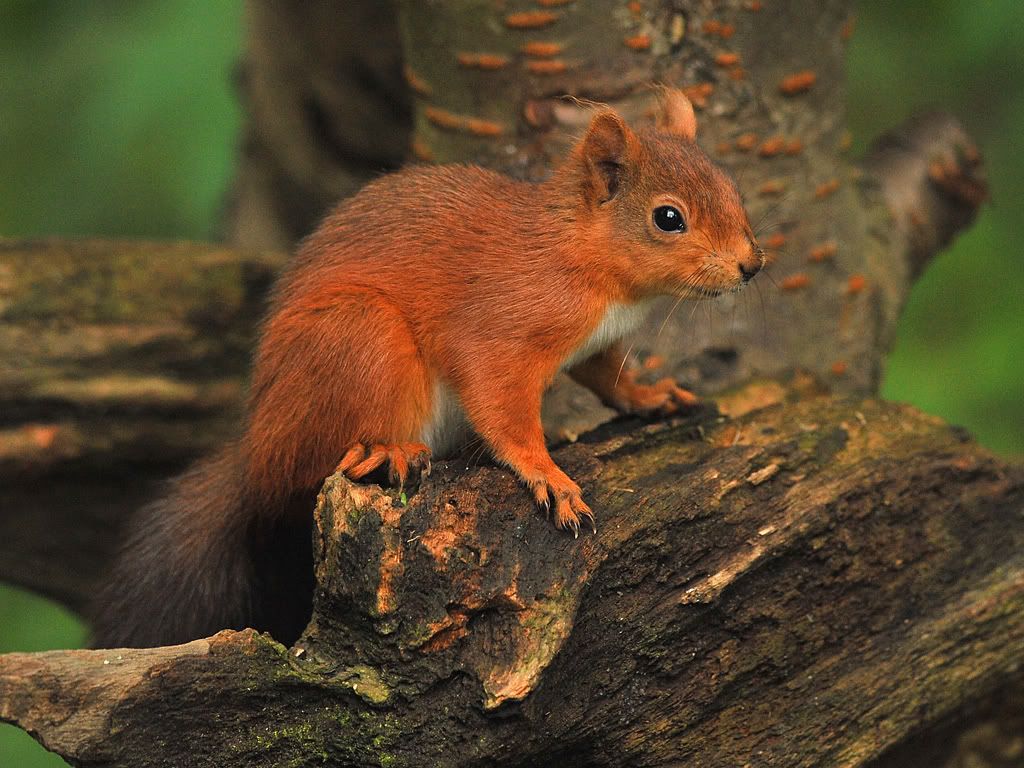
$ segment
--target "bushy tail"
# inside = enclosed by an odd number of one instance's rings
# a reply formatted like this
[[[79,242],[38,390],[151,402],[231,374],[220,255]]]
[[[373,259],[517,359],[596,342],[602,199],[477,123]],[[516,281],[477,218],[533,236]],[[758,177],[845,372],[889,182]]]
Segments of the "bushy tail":
[[[235,443],[197,464],[171,483],[167,495],[143,508],[133,520],[123,550],[93,607],[93,647],[146,647],[174,644],[206,636],[226,628],[242,628],[253,625],[256,584],[252,539],[253,510],[247,510],[241,451]]]

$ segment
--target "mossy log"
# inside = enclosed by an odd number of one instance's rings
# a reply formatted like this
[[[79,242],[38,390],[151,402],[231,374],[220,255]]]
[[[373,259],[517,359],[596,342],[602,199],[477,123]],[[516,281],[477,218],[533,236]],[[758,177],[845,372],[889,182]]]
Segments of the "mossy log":
[[[445,462],[407,498],[333,477],[317,502],[317,593],[314,619],[294,649],[247,630],[156,650],[76,651],[0,656],[0,718],[16,723],[77,765],[279,766],[284,765],[435,766],[882,766],[889,748],[1003,686],[1024,659],[1024,469],[1002,463],[941,422],[902,405],[816,394],[805,381],[788,386],[763,381],[721,398],[717,407],[668,424],[614,423],[556,452],[556,459],[581,482],[598,514],[598,532],[574,538],[551,528],[504,469]]]

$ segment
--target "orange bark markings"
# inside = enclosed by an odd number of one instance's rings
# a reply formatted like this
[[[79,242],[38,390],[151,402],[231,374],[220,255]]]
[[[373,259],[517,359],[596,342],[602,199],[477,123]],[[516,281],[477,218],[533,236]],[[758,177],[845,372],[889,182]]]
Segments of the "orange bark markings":
[[[782,280],[780,284],[781,289],[787,291],[795,291],[803,289],[810,285],[811,281],[810,277],[803,273],[798,273],[789,276]]]
[[[779,91],[784,95],[791,96],[806,92],[815,84],[817,77],[813,71],[809,70],[803,70],[783,78],[779,85]]]
[[[638,34],[624,39],[625,46],[637,51],[643,51],[648,50],[651,46],[651,37],[646,34]]]
[[[527,11],[518,13],[511,14],[505,17],[504,22],[506,26],[512,29],[535,29],[549,26],[559,19],[559,14],[548,11]]]

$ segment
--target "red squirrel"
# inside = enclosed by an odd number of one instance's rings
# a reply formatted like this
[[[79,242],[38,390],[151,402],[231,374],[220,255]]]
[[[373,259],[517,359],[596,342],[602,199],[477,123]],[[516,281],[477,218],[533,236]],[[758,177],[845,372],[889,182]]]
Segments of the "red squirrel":
[[[316,492],[334,470],[358,481],[385,470],[393,484],[402,485],[410,473],[428,470],[430,457],[448,455],[474,432],[517,477],[558,528],[575,532],[595,518],[579,486],[554,463],[546,447],[540,417],[542,394],[561,369],[620,412],[666,415],[697,400],[669,378],[648,386],[622,371],[624,352],[619,340],[641,323],[649,300],[660,295],[711,296],[741,288],[765,264],[735,185],[697,146],[694,110],[681,91],[665,90],[656,127],[632,130],[614,110],[599,111],[561,165],[542,183],[521,182],[476,166],[414,166],[375,180],[336,208],[304,243],[277,282],[255,355],[247,421],[242,436],[174,481],[167,496],[144,509],[96,607],[93,642],[100,647],[161,645],[207,636],[223,628],[257,627],[288,643],[297,638],[309,616],[312,587],[310,520]]]

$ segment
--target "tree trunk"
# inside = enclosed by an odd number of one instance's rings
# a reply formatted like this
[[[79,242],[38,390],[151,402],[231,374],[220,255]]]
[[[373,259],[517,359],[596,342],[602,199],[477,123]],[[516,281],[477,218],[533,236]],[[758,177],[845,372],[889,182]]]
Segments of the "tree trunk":
[[[333,201],[410,153],[422,160],[479,162],[525,178],[541,178],[601,100],[637,123],[647,119],[655,82],[685,87],[700,110],[700,142],[738,177],[775,277],[744,305],[660,313],[634,341],[633,354],[716,397],[718,407],[665,427],[618,421],[560,450],[555,458],[580,481],[598,513],[599,534],[574,541],[552,530],[505,471],[450,461],[408,501],[332,478],[320,498],[316,610],[306,634],[292,651],[252,632],[227,633],[178,647],[142,651],[76,652],[0,656],[0,718],[17,723],[78,765],[673,765],[898,766],[925,736],[994,719],[994,692],[1014,702],[1024,637],[1024,469],[1001,463],[932,418],[872,399],[901,305],[931,256],[971,220],[985,193],[977,150],[948,115],[919,117],[881,141],[860,165],[844,158],[843,55],[852,20],[850,0],[819,3],[583,0],[297,3],[249,0],[250,42],[240,86],[249,112],[229,229],[243,246],[277,250],[304,234]],[[120,522],[160,478],[231,434],[243,392],[245,363],[263,291],[280,259],[196,246],[8,243],[0,252],[0,360],[14,361],[0,369],[0,575],[80,608],[108,563]],[[610,416],[587,393],[562,381],[545,404],[548,433],[571,440]]]
[[[394,14],[380,13],[371,29],[350,25],[357,6],[383,7],[377,0],[343,4],[346,10],[280,13],[281,2],[250,0],[252,67],[256,69],[276,40],[304,39],[303,64],[287,69],[289,99],[321,82],[323,65],[348,52],[351,38],[370,41],[368,69],[382,52],[376,41],[400,28],[405,57],[404,76],[415,101],[411,159],[478,163],[524,178],[541,179],[587,123],[593,101],[611,105],[637,124],[650,119],[655,83],[684,87],[699,109],[699,142],[738,179],[761,242],[768,249],[773,283],[759,279],[752,292],[720,299],[713,310],[678,310],[664,323],[672,304],[662,305],[634,341],[633,353],[664,359],[667,370],[701,391],[716,391],[756,375],[779,375],[798,367],[814,371],[843,391],[875,392],[909,285],[934,253],[972,218],[985,193],[978,175],[978,151],[952,118],[937,114],[922,116],[881,140],[863,165],[845,158],[845,49],[854,25],[852,0],[754,2],[750,0],[646,2],[615,0],[508,2],[396,0]],[[549,397],[548,421],[552,434],[579,434],[611,415],[578,386],[564,380]],[[333,164],[312,165],[283,150],[274,157],[291,178],[313,179],[339,197],[352,192],[350,181],[336,182]],[[315,122],[288,103],[277,104],[273,118],[253,109],[248,132],[269,132],[286,112],[289,124],[303,125],[288,136],[313,150],[322,144],[306,139]],[[372,126],[391,140],[403,132],[393,113],[379,111],[359,124]],[[308,231],[310,220],[264,207],[260,219],[275,218],[296,237]],[[248,180],[246,162],[235,189],[240,200],[262,196]],[[341,42],[308,33],[310,19],[342,31]],[[277,246],[252,237],[244,221],[235,220],[233,232],[242,243]],[[349,114],[341,109],[332,124],[341,136],[352,132]],[[391,85],[374,80],[380,93],[391,93]],[[272,33],[261,20],[276,13]],[[321,213],[331,202],[320,194]]]

